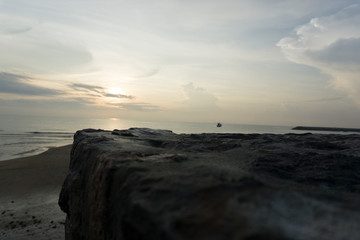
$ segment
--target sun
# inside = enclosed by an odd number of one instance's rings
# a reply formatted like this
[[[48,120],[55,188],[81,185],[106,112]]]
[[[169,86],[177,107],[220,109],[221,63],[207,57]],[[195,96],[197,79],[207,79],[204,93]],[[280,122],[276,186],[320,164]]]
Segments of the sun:
[[[115,95],[123,95],[124,93],[121,88],[110,87],[112,88],[108,88],[107,91],[109,93]]]

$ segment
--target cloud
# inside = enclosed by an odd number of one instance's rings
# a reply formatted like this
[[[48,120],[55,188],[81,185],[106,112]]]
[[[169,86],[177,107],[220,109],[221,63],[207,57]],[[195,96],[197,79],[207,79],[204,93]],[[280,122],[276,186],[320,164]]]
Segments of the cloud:
[[[45,101],[42,99],[0,99],[0,112],[3,113],[11,114],[47,116],[72,117],[94,117],[110,112],[108,108],[105,108],[85,103],[86,100],[76,99],[54,98],[52,99],[48,99]],[[100,114],[99,111],[103,111]]]
[[[24,19],[13,17],[14,16],[4,15],[0,14],[0,33],[4,34],[8,34],[8,35],[25,33],[31,30],[32,28],[31,24],[29,24],[29,21],[25,21]]]
[[[337,68],[341,70],[345,69],[348,70],[358,70],[360,63],[360,38],[352,38],[348,39],[340,39],[335,42],[331,44],[326,48],[321,50],[316,50],[310,51],[306,54],[311,58],[315,60],[315,61],[331,67]]]
[[[117,94],[106,93],[102,95],[106,97],[119,98],[134,99],[134,97],[130,95],[118,94]]]
[[[74,83],[69,85],[72,88],[76,90],[84,91],[85,90],[86,92],[95,93],[99,94],[100,96],[107,97],[123,99],[134,99],[135,97],[130,95],[120,94],[112,94],[107,92],[106,89],[106,88],[100,86],[83,84]],[[97,96],[96,94],[95,96]]]
[[[20,26],[16,27],[9,27],[5,28],[0,27],[0,29],[2,28],[2,31],[3,33],[11,35],[12,34],[18,34],[27,32],[31,30],[32,28],[33,27],[23,26]]]
[[[62,94],[62,92],[55,90],[36,86],[31,84],[30,82],[31,78],[27,76],[23,75],[19,75],[5,72],[0,72],[0,92],[3,93],[8,93],[21,95],[38,96],[42,96],[57,95]]]
[[[203,88],[195,87],[192,82],[188,84],[183,86],[183,89],[187,99],[185,102],[186,106],[190,109],[205,110],[211,109],[218,108],[216,104],[217,100],[217,98],[213,95],[204,89]]]
[[[91,92],[95,92],[99,93],[104,91],[104,88],[99,86],[83,84],[80,84],[74,83],[69,86],[73,88],[73,89],[82,90],[87,90]]]
[[[133,78],[147,78],[152,77],[158,74],[160,70],[157,68],[154,69],[149,71],[143,74],[138,75]]]
[[[21,68],[24,71],[36,73],[42,72],[45,73],[65,73],[76,72],[85,68],[92,62],[93,58],[92,54],[79,39],[80,35],[79,33],[82,29],[75,30],[72,26],[66,26],[63,24],[50,21],[41,21],[36,17],[31,17],[27,14],[21,15],[18,13],[12,14],[3,14],[0,9],[0,53],[0,64],[3,69]]]
[[[336,89],[341,90],[346,92],[350,98],[356,102],[360,107],[360,53],[360,27],[360,4],[355,4],[345,8],[338,12],[332,15],[313,18],[310,22],[295,29],[295,36],[287,37],[280,40],[278,45],[288,59],[297,63],[308,65],[319,69],[333,77],[332,86]]]
[[[118,94],[114,94],[107,92],[106,88],[100,86],[83,84],[74,83],[70,85],[68,85],[72,88],[77,90],[84,91],[89,93],[93,93],[97,94],[97,97],[101,96],[106,97],[122,99],[135,99],[135,97],[131,95]],[[147,103],[141,102],[127,102],[125,103],[109,103],[108,106],[113,106],[118,107],[122,109],[133,111],[140,111],[144,112],[151,111],[158,111],[162,109],[159,106]],[[78,98],[77,100],[82,103],[87,104],[93,104],[95,103],[86,98]]]
[[[332,98],[324,98],[314,99],[306,101],[307,102],[328,102],[339,101],[345,99],[342,97],[334,97]]]
[[[72,101],[85,105],[92,105],[96,104],[96,100],[92,98],[77,97],[73,97],[68,100]]]

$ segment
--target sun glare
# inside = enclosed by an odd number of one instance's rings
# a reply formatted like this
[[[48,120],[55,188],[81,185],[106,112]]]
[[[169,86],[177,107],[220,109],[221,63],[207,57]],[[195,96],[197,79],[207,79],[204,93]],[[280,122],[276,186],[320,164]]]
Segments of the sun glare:
[[[117,95],[122,94],[124,94],[122,90],[123,89],[117,88],[108,88],[107,92],[111,94]]]

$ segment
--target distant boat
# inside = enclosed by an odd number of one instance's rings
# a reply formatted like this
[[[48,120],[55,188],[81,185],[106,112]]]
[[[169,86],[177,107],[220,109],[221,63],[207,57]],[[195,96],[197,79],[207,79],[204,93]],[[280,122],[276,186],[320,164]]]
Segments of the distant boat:
[[[217,123],[217,127],[222,127],[222,125],[219,121],[219,123]]]

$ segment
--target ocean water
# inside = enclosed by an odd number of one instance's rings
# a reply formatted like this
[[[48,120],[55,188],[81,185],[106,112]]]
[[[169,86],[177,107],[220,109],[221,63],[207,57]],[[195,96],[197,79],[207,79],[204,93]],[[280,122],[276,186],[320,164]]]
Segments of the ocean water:
[[[39,117],[0,116],[0,161],[29,156],[38,154],[47,150],[53,147],[58,147],[72,143],[74,133],[78,130],[90,128],[109,130],[118,129],[127,129],[133,127],[144,127],[158,129],[166,129],[171,130],[176,133],[272,133],[276,134],[295,133],[304,133],[304,131],[299,131],[291,130],[292,126],[277,126],[255,125],[239,124],[223,123],[222,127],[218,128],[215,122],[211,123],[170,122],[133,121],[120,119],[93,119],[61,118]]]

